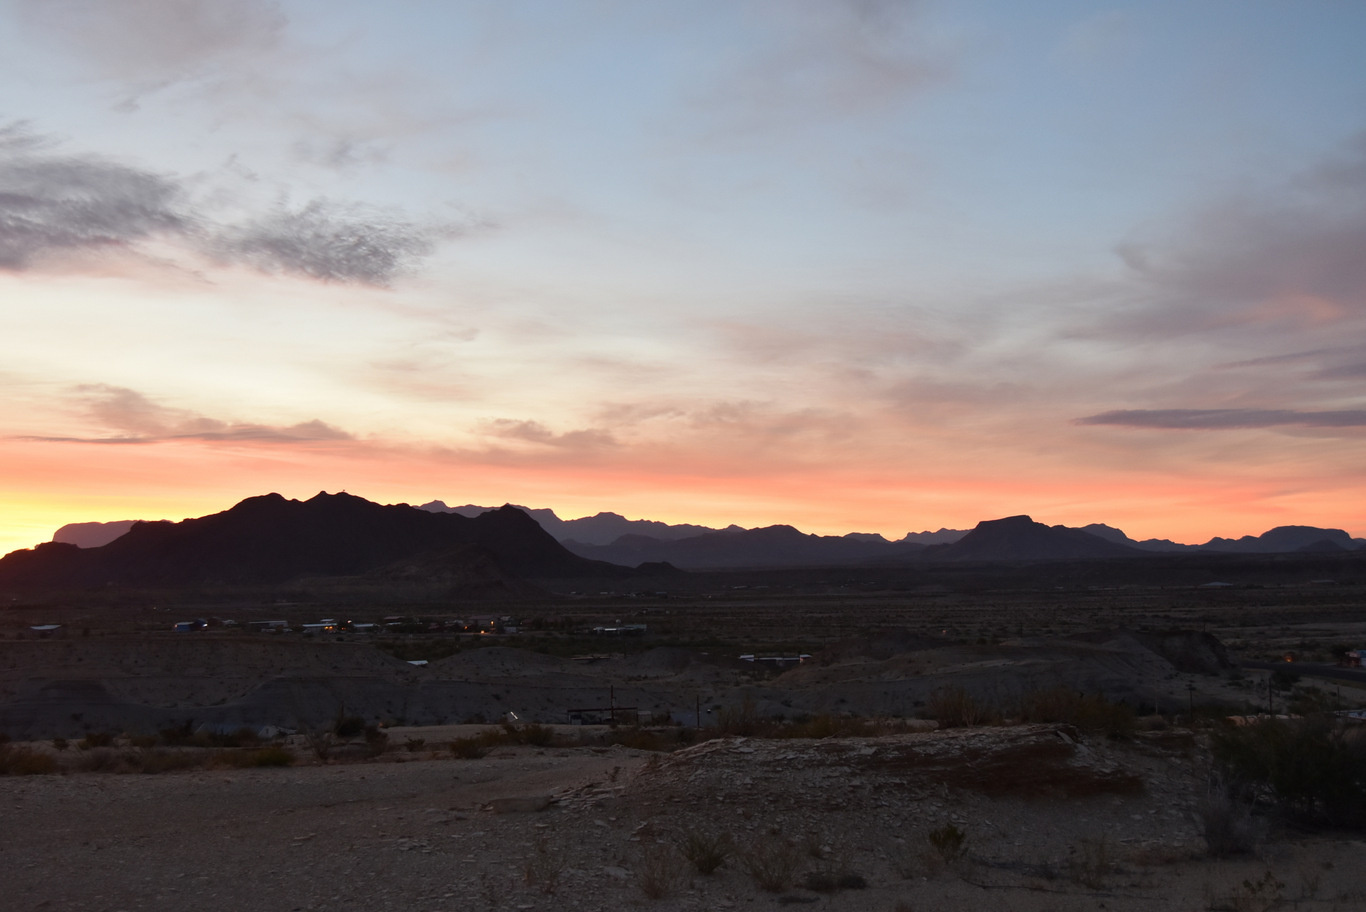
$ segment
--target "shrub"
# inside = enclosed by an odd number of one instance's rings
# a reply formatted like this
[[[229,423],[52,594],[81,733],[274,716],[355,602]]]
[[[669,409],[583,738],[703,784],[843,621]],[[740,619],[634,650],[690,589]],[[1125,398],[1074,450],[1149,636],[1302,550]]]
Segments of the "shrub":
[[[532,853],[525,861],[523,871],[526,884],[537,887],[542,893],[549,895],[554,894],[558,888],[560,876],[566,864],[565,856],[552,846],[544,837],[537,841]]]
[[[364,733],[366,748],[366,755],[372,759],[380,756],[387,751],[389,744],[389,734],[381,729],[376,725],[372,724],[365,727]],[[406,746],[409,751],[415,751],[425,744],[425,739],[408,739]]]
[[[0,743],[0,775],[33,775],[52,774],[58,772],[59,766],[55,757],[24,747],[14,747],[7,743]]]
[[[293,753],[285,748],[278,746],[270,746],[262,748],[242,751],[224,751],[217,755],[216,761],[226,761],[226,765],[238,768],[258,768],[291,766],[295,760]]]
[[[941,728],[968,727],[983,724],[993,716],[984,705],[978,703],[962,687],[943,687],[932,692],[927,704],[926,713],[940,724]]]
[[[537,724],[529,724],[522,727],[518,733],[521,743],[534,746],[543,747],[553,746],[555,739],[554,730],[548,726]]]
[[[759,887],[768,892],[780,893],[789,886],[798,864],[799,854],[796,848],[789,843],[780,839],[773,838],[764,840],[738,853],[742,869],[753,878]]]
[[[927,840],[938,859],[947,865],[953,865],[965,858],[967,847],[967,834],[955,825],[951,823],[927,832]]]
[[[1197,808],[1209,853],[1219,857],[1252,852],[1265,836],[1266,828],[1264,822],[1255,817],[1250,802],[1241,799],[1218,775],[1212,777],[1207,791]]]
[[[752,736],[758,734],[762,726],[753,697],[746,695],[739,707],[722,707],[717,714],[717,728],[721,734],[735,736]]]
[[[1231,787],[1255,799],[1264,799],[1295,819],[1342,825],[1366,825],[1366,739],[1329,717],[1311,717],[1297,720],[1272,719],[1241,727],[1226,727],[1212,733],[1211,748],[1218,772]]]
[[[484,757],[489,753],[489,748],[482,737],[475,736],[473,737],[461,738],[453,740],[450,745],[451,752],[457,759],[479,759]]]
[[[113,733],[103,732],[90,732],[78,743],[78,747],[82,750],[90,750],[96,748],[101,748],[108,747],[113,744],[114,738]]]
[[[683,860],[670,846],[654,846],[645,850],[636,866],[638,887],[647,898],[654,900],[662,899],[681,887],[685,881],[685,873]]]
[[[1131,737],[1136,727],[1135,714],[1130,706],[1110,701],[1100,694],[1085,695],[1066,687],[1055,687],[1025,694],[1021,701],[1019,716],[1022,721],[1030,722],[1070,724],[1083,731],[1099,733],[1115,739]]]
[[[677,844],[683,856],[700,874],[709,875],[724,865],[726,861],[734,852],[734,846],[729,836],[700,830],[691,829],[684,831]]]
[[[365,722],[361,717],[339,714],[333,726],[333,734],[340,738],[350,738],[358,736],[364,732],[366,727]]]

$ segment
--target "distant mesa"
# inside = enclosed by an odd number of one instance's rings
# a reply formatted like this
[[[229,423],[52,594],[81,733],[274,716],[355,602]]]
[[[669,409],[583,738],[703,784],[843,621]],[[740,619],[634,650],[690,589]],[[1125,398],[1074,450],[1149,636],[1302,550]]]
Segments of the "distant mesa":
[[[94,548],[106,545],[125,534],[138,521],[132,520],[106,522],[83,522],[64,525],[55,532],[52,541],[76,545],[80,548]]]
[[[982,522],[957,542],[935,549],[933,559],[958,561],[1041,560],[1067,560],[1139,556],[1141,552],[1135,548],[1107,540],[1085,531],[1063,526],[1049,526],[1034,521],[1026,514]]]
[[[1292,525],[1276,527],[1257,537],[1247,536],[1234,540],[1216,537],[1202,546],[1202,550],[1260,554],[1279,553],[1289,553],[1304,550],[1332,550],[1331,545],[1345,551],[1356,550],[1366,543],[1359,539],[1353,539],[1345,530]]]

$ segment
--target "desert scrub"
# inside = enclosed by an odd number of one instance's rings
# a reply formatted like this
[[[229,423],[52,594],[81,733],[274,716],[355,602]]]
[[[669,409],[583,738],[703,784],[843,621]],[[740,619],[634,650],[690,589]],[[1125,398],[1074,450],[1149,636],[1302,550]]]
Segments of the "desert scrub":
[[[458,759],[480,759],[488,755],[489,748],[485,740],[478,736],[455,739],[450,743],[449,748],[453,756]]]
[[[523,875],[525,883],[536,888],[543,894],[552,895],[558,890],[560,876],[566,865],[566,860],[562,851],[555,847],[545,838],[541,837],[536,843],[532,852],[525,861],[523,867]]]
[[[958,864],[966,857],[968,838],[965,831],[950,823],[927,832],[926,837],[930,849],[932,861],[943,866],[952,867]]]
[[[695,829],[690,829],[683,832],[678,841],[678,847],[683,856],[699,874],[710,875],[723,866],[735,851],[733,842],[728,835]]]
[[[55,757],[24,747],[18,747],[5,743],[0,745],[0,775],[33,775],[52,774],[58,772],[59,766]]]
[[[1200,819],[1209,854],[1219,857],[1250,853],[1265,839],[1267,828],[1265,822],[1257,817],[1250,802],[1232,788],[1219,775],[1213,775],[1205,793],[1197,807],[1197,814]]]
[[[1135,715],[1132,708],[1122,703],[1113,702],[1098,694],[1086,695],[1070,688],[1060,686],[1027,693],[1022,697],[1018,714],[1020,721],[1042,723],[1064,723],[1072,725],[1081,731],[1100,734],[1112,739],[1126,739],[1132,737],[1136,726]]]
[[[1329,717],[1311,717],[1290,720],[1270,719],[1239,727],[1226,726],[1211,733],[1211,749],[1217,772],[1235,793],[1266,801],[1289,817],[1305,822],[1317,822],[1340,826],[1360,826],[1366,823],[1366,737]]]
[[[737,852],[742,869],[753,878],[759,887],[767,892],[780,893],[789,887],[799,863],[800,853],[795,846],[780,838],[768,837],[744,848]]]
[[[682,856],[669,845],[655,845],[647,848],[643,851],[636,866],[636,883],[643,895],[652,900],[662,899],[686,885],[686,865]]]
[[[966,691],[959,687],[942,687],[932,692],[926,706],[926,714],[939,723],[941,728],[969,727],[985,724],[993,719],[994,715],[985,705],[978,702]]]

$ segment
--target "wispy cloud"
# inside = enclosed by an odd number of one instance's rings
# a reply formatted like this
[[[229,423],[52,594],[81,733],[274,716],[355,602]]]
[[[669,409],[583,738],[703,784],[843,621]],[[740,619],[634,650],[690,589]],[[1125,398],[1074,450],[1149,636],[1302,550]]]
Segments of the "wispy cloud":
[[[1166,334],[1250,326],[1305,328],[1366,318],[1366,161],[1366,139],[1364,135],[1323,163],[1278,186],[1224,200],[1204,211],[1186,230],[1166,243],[1130,243],[1119,248],[1125,262],[1146,286],[1146,302],[1130,327]]]
[[[284,208],[234,224],[219,224],[199,209],[179,179],[95,156],[61,154],[53,141],[31,132],[24,123],[0,127],[0,270],[21,271],[37,267],[47,256],[117,248],[131,251],[154,237],[174,240],[188,252],[205,252],[220,263],[249,265],[260,270],[329,281],[385,286],[433,251],[437,242],[461,233],[455,224],[418,224],[400,213],[351,202],[315,200],[297,208]]]
[[[225,260],[245,262],[267,272],[293,273],[323,280],[353,282],[384,286],[410,265],[433,250],[435,232],[421,228],[398,215],[356,205],[345,205],[315,200],[298,210],[280,210],[244,225],[223,230],[211,244],[212,253]]]
[[[720,63],[715,82],[700,94],[699,101],[710,116],[718,117],[723,131],[743,131],[787,129],[816,121],[845,117],[900,104],[923,88],[943,80],[948,67],[916,39],[918,3],[901,0],[762,0],[738,6],[753,34],[742,55]]]
[[[275,48],[288,21],[277,4],[268,0],[235,0],[231,4],[207,0],[121,0],[115,4],[103,0],[15,0],[22,22],[73,50],[80,61],[101,76],[125,81],[138,93],[193,76],[227,60],[235,65],[258,53]]]
[[[316,419],[287,426],[276,426],[218,420],[187,410],[160,405],[135,390],[107,385],[86,385],[75,390],[85,419],[112,432],[101,436],[27,436],[20,439],[41,441],[101,444],[146,444],[169,441],[296,443],[352,440],[352,435]]]
[[[582,429],[556,433],[540,422],[527,420],[501,419],[492,419],[482,423],[481,428],[485,434],[504,439],[520,441],[551,447],[576,450],[591,450],[616,446],[616,441],[609,432],[594,428]]]
[[[0,269],[23,270],[47,253],[87,250],[134,243],[158,234],[187,235],[194,224],[183,208],[183,191],[175,181],[164,176],[92,157],[66,156],[53,152],[50,144],[28,132],[21,123],[0,127]]]
[[[1084,425],[1112,425],[1158,429],[1204,430],[1248,429],[1293,426],[1316,428],[1347,428],[1366,427],[1366,409],[1321,411],[1234,408],[1236,409],[1184,409],[1116,410],[1076,419],[1074,423]]]

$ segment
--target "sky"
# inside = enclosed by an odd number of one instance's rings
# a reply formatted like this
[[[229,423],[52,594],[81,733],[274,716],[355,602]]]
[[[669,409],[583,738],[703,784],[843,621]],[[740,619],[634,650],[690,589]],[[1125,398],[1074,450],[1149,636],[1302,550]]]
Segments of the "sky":
[[[1366,3],[1151,0],[1130,3],[871,0],[385,0],[0,0],[0,553],[36,544],[67,522],[198,517],[272,490],[297,499],[339,489],[380,502],[521,503],[572,518],[605,510],[662,521],[901,535],[1023,513],[1050,524],[1110,523],[1131,535],[1197,542],[1297,523],[1366,532]]]

